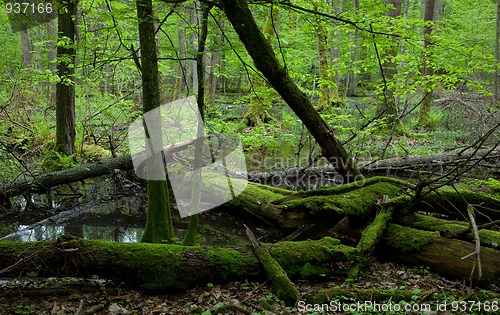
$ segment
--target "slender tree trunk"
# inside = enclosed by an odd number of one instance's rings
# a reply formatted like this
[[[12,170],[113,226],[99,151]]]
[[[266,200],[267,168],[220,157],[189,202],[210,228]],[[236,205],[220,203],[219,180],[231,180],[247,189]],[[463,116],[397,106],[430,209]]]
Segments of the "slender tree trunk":
[[[29,37],[28,28],[26,24],[23,24],[21,27],[20,32],[22,48],[23,62],[23,69],[27,69],[31,68],[32,58],[31,46],[30,44]]]
[[[500,87],[499,88],[500,82],[499,66],[500,60],[500,6],[500,0],[497,0],[496,21],[495,44],[495,65],[494,98],[494,102],[496,105],[499,101]]]
[[[426,128],[430,127],[430,115],[431,103],[433,99],[433,89],[428,85],[424,83],[423,88],[424,95],[419,110],[419,115],[417,124],[416,128]],[[429,61],[432,55],[431,51],[431,47],[430,36],[434,26],[426,24],[423,28],[424,45],[423,60],[422,64],[423,64],[422,74],[424,77],[433,75],[434,71],[429,65]],[[430,21],[434,21],[436,4],[436,0],[423,0],[424,7],[423,11],[424,15],[424,21],[428,23]]]
[[[215,104],[215,97],[217,89],[218,82],[218,78],[215,74],[216,69],[218,68],[220,49],[216,49],[215,51],[212,51],[210,58],[210,63],[206,86],[207,93],[205,95],[205,100],[208,105],[212,105]]]
[[[183,20],[180,18],[178,31],[177,35],[178,39],[178,55],[181,60],[178,61],[178,66],[172,96],[172,101],[180,98],[182,94],[184,83],[186,79],[185,74],[185,61],[181,59],[185,58],[184,45],[184,41]]]
[[[385,96],[383,99],[384,103],[382,107],[385,111],[384,116],[388,118],[388,122],[390,126],[397,122],[399,107],[396,101],[394,88],[388,88],[384,90]],[[397,73],[397,64],[396,60],[398,51],[399,40],[393,36],[391,46],[388,50],[387,54],[390,56],[389,61],[384,64],[383,70],[386,82],[390,82],[394,80]],[[393,19],[397,19],[401,14],[402,4],[402,0],[389,0],[388,3],[392,5],[395,9],[390,9],[387,13],[388,16]]]
[[[43,70],[42,50],[42,46],[39,44],[37,43],[41,43],[43,40],[41,34],[41,26],[36,26],[35,28],[36,40],[37,44],[35,48],[36,56],[36,66],[38,70]]]
[[[158,65],[153,16],[152,0],[137,0],[137,13],[139,24],[139,31],[142,71],[143,112],[145,113],[154,109],[160,106],[160,98],[158,76]],[[151,243],[157,243],[165,241],[170,242],[174,236],[174,232],[167,188],[167,179],[163,180],[147,180],[148,199],[146,227],[143,235],[141,241]],[[163,168],[165,168],[163,154],[154,154],[147,160],[146,173]],[[160,128],[150,128],[149,130],[145,124],[146,137],[150,139],[159,139],[161,144],[162,133]],[[154,123],[150,125],[161,126],[161,124]],[[151,141],[146,140],[146,148]],[[154,152],[152,147],[150,152]]]
[[[199,116],[197,130],[197,140],[195,144],[195,152],[192,181],[191,212],[188,229],[184,240],[183,245],[191,246],[195,244],[195,240],[197,235],[198,219],[198,214],[200,205],[201,193],[201,179],[203,156],[204,129],[205,107],[204,103],[205,97],[205,80],[204,76],[205,68],[204,62],[205,48],[208,32],[208,17],[210,9],[206,4],[202,4],[202,15],[197,54],[196,57],[198,83],[197,98],[197,103],[199,112]]]
[[[189,61],[190,68],[192,88],[192,93],[198,92],[198,80],[197,63],[193,59]],[[198,2],[194,2],[194,8],[188,8],[190,25],[198,25],[199,23],[196,11],[199,4]],[[194,32],[188,37],[190,38],[189,47],[194,52],[197,48],[194,44],[198,42],[198,35]]]
[[[57,35],[57,31],[56,20],[55,19],[48,22],[47,27],[47,41],[48,39],[47,51],[48,69],[52,72],[56,71],[56,63],[55,63],[57,55],[56,50]],[[56,84],[49,84],[49,87],[47,91],[49,97],[51,106],[55,103],[56,95]]]
[[[328,38],[325,26],[321,24],[321,21],[317,21],[317,25],[315,29],[317,42],[317,47],[319,63],[319,89],[321,94],[317,106],[317,110],[322,111],[332,106],[333,97],[334,92],[330,81],[331,80],[329,72],[330,72],[329,56],[328,43]],[[337,98],[338,96],[338,89],[337,91]]]
[[[403,42],[399,43],[400,49],[399,68],[403,70],[404,64],[403,58],[406,52],[406,48]],[[405,22],[408,18],[410,0],[404,0],[403,9],[403,16],[405,20]],[[397,104],[401,104],[401,95],[397,95],[396,98],[396,102]],[[403,103],[406,99],[406,94],[403,100],[403,101]],[[405,86],[407,86],[407,82],[405,80]]]
[[[57,65],[59,80],[56,87],[56,140],[57,150],[67,155],[75,154],[75,139],[76,135],[75,128],[75,86],[74,77],[75,55],[75,34],[76,30],[75,19],[77,8],[77,0],[60,0],[61,9],[58,19],[58,31],[59,41],[64,43],[57,45],[57,51],[58,61]]]
[[[343,178],[345,182],[351,181],[353,177],[360,175],[359,169],[340,142],[334,135],[330,128],[313,107],[310,100],[299,88],[293,81],[285,68],[281,66],[270,44],[259,29],[245,0],[218,0],[222,8],[249,54],[252,58],[256,67],[269,81],[274,88],[281,96],[294,112],[299,117],[323,150],[323,154],[337,170]]]
[[[359,57],[359,33],[358,29],[355,29],[354,34],[354,46],[353,59],[352,61],[355,66],[357,62]],[[355,96],[358,82],[358,74],[356,73],[352,73],[350,80],[348,96]],[[360,9],[359,8],[359,0],[354,0],[354,5],[356,10]]]

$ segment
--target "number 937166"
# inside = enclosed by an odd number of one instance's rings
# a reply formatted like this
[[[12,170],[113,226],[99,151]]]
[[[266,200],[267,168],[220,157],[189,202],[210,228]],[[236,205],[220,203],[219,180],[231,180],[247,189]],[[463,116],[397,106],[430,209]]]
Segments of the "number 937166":
[[[41,3],[37,3],[29,1],[17,1],[15,2],[6,2],[4,6],[8,14],[39,14],[52,13],[53,11],[52,2]]]

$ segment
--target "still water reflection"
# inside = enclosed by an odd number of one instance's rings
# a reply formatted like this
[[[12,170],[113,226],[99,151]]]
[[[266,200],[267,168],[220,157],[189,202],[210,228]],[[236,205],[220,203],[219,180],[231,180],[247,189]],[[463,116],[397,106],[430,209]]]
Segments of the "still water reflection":
[[[34,228],[28,225],[18,225],[14,235],[10,236],[8,239],[16,241],[37,241],[49,239],[56,239],[59,235],[70,234],[87,239],[104,240],[127,243],[130,242],[138,242],[142,236],[143,228],[133,227],[96,226],[82,224],[82,225],[63,226],[59,225],[43,225],[35,227]]]

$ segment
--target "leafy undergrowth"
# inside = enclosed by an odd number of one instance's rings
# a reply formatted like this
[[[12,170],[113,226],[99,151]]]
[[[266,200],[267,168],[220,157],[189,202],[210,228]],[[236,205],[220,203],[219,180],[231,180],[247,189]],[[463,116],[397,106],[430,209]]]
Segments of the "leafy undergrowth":
[[[193,289],[183,293],[164,295],[149,295],[110,281],[67,278],[61,279],[18,279],[0,280],[0,314],[109,314],[113,315],[126,314],[198,314],[202,315],[223,314],[360,314],[482,314],[490,312],[469,310],[461,311],[461,307],[480,298],[482,303],[490,306],[490,311],[500,303],[498,299],[498,288],[492,287],[491,291],[469,288],[461,282],[448,280],[421,268],[415,267],[411,268],[392,263],[382,263],[373,261],[356,284],[346,284],[340,279],[328,279],[313,282],[298,281],[297,285],[302,298],[315,291],[334,287],[345,293],[330,297],[327,308],[324,303],[321,309],[313,309],[322,305],[302,301],[291,307],[285,307],[284,303],[275,297],[270,282],[262,283],[253,282],[216,285],[208,283],[206,287]],[[334,309],[346,305],[365,304],[370,298],[360,296],[360,291],[371,292],[395,292],[386,301],[378,300],[372,309],[368,308],[358,311],[353,309],[344,312]],[[425,305],[432,305],[431,311],[396,311],[394,305],[401,307],[406,304],[414,307]],[[443,305],[447,301],[447,312],[439,312],[435,310],[436,303]],[[405,300],[396,297],[401,291],[408,291],[412,294]],[[393,304],[393,310],[383,311],[379,308]],[[451,313],[453,305],[456,310]]]

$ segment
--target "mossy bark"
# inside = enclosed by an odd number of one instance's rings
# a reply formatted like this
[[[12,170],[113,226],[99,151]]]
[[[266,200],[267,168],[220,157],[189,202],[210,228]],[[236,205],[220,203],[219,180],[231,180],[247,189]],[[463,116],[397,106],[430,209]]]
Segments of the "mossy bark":
[[[438,231],[442,237],[451,238],[458,238],[469,241],[473,241],[470,225],[466,222],[447,220],[416,213],[412,215],[406,215],[398,219],[398,223],[403,224],[406,226],[427,231]],[[479,236],[482,245],[490,247],[497,246],[500,244],[500,232],[486,229],[481,229],[479,226]]]
[[[160,91],[158,79],[159,75],[154,25],[155,21],[153,13],[152,0],[137,0],[137,15],[139,23],[139,37],[141,45],[142,83],[143,105],[143,112],[145,113],[160,107]],[[156,243],[164,241],[170,242],[174,238],[174,233],[166,181],[166,177],[165,180],[148,180],[147,184],[148,190],[148,199],[146,228],[142,237],[142,242]],[[164,168],[163,154],[154,154],[146,161],[146,174],[151,173]],[[158,143],[162,143],[162,136],[160,128],[148,129],[146,124],[144,124],[146,147],[150,146],[148,139],[159,139]],[[149,147],[149,152],[155,152],[155,148]],[[150,124],[152,125],[161,126],[161,124]],[[158,120],[162,117],[156,117]]]
[[[225,248],[138,243],[127,244],[102,241],[91,241],[61,238],[57,241],[46,241],[31,243],[0,241],[0,273],[10,275],[24,275],[35,270],[40,276],[60,275],[90,277],[97,274],[100,278],[118,279],[138,288],[159,291],[177,291],[209,283],[223,283],[229,281],[242,281],[246,279],[267,279],[264,270],[259,267],[259,262],[249,247]],[[458,240],[442,238],[437,232],[427,232],[390,224],[376,253],[386,258],[395,258],[419,266],[427,266],[432,270],[446,276],[465,280],[469,278],[474,262],[474,258],[460,259],[476,249],[473,244]],[[284,241],[264,246],[283,269],[289,277],[302,278],[325,276],[346,276],[352,262],[357,262],[358,251],[354,248],[340,244],[339,240],[327,237],[320,240],[295,242]],[[481,259],[483,274],[481,279],[474,278],[474,283],[500,283],[499,251],[491,248],[481,248]]]
[[[477,273],[470,275],[475,265],[474,257],[462,258],[475,251],[475,245],[471,243],[459,240],[442,238],[438,232],[429,232],[401,226],[394,224],[390,224],[387,232],[379,248],[379,254],[388,257],[394,257],[404,262],[419,266],[428,266],[433,271],[454,278],[466,280],[471,280],[474,284],[481,283],[499,283],[500,279],[500,264],[498,260],[500,256],[500,251],[491,248],[481,247],[481,263],[483,273],[481,279],[478,278]]]
[[[41,276],[76,276],[91,277],[95,274],[101,278],[116,279],[138,288],[157,291],[180,291],[197,286],[203,286],[209,283],[224,283],[230,281],[243,281],[247,279],[266,279],[266,275],[250,247],[226,248],[139,243],[117,243],[66,238],[61,238],[57,241],[45,241],[30,243],[4,241],[0,242],[0,273],[12,275],[22,275],[35,271]],[[352,260],[353,248],[341,245],[339,241],[331,238],[325,238],[317,241],[285,242],[263,245],[290,276],[312,277],[341,271],[341,264],[334,270],[330,266],[339,262]]]
[[[358,277],[360,271],[366,264],[369,258],[376,248],[383,235],[388,224],[395,210],[395,208],[391,206],[382,206],[381,210],[376,214],[375,218],[364,230],[356,248],[359,254],[359,262],[354,265],[351,269],[348,276],[348,281],[355,281]]]
[[[288,305],[295,305],[299,297],[298,291],[293,282],[291,282],[286,273],[276,260],[272,258],[270,254],[254,236],[250,229],[246,228],[246,233],[254,248],[255,253],[265,270],[268,276],[271,280],[276,290],[276,295]]]

